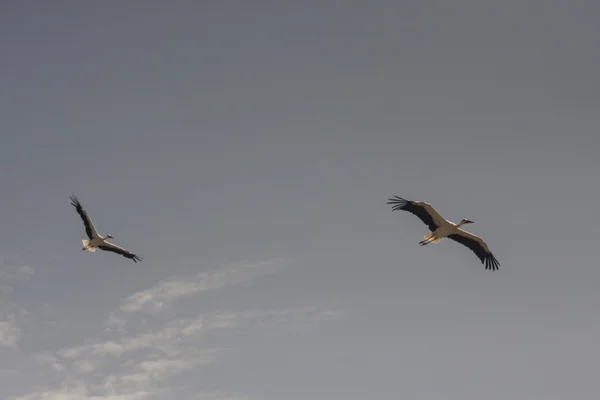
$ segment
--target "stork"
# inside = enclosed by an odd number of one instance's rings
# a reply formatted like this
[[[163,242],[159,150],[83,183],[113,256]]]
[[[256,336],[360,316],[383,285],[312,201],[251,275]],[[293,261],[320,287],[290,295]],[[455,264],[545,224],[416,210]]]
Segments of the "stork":
[[[71,201],[71,205],[73,205],[80,216],[84,224],[86,233],[89,239],[90,240],[81,240],[84,246],[81,250],[87,250],[93,252],[95,252],[97,248],[106,251],[110,251],[121,255],[132,260],[136,263],[143,259],[127,250],[107,241],[107,239],[114,239],[112,235],[108,234],[104,236],[99,235],[95,228],[91,219],[83,208],[75,195],[70,196]]]
[[[468,219],[463,219],[457,224],[447,220],[430,204],[425,202],[411,201],[395,196],[389,199],[388,203],[393,205],[392,211],[401,210],[407,211],[415,215],[423,221],[428,227],[431,233],[425,235],[423,240],[418,243],[422,246],[432,243],[438,243],[444,238],[448,238],[457,242],[471,249],[484,265],[486,270],[495,270],[499,269],[500,264],[491,252],[483,239],[462,229],[461,226],[474,222]]]

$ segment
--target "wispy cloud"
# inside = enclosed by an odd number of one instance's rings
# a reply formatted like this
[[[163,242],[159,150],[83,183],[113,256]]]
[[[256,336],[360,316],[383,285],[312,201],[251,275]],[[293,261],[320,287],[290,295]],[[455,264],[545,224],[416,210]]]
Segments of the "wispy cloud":
[[[14,290],[13,286],[16,282],[29,280],[33,275],[35,271],[31,266],[25,265],[10,265],[2,264],[0,267],[0,347],[17,349],[21,332],[20,321],[29,314],[25,309],[11,301],[11,296]]]
[[[237,392],[205,392],[199,393],[194,397],[194,400],[260,400],[255,397],[251,398],[241,393]]]
[[[214,330],[232,329],[244,326],[252,326],[263,329],[279,324],[289,327],[293,321],[302,321],[311,317],[316,320],[325,317],[338,317],[334,312],[312,306],[265,310],[257,309],[238,312],[217,312],[204,314],[192,319],[171,321],[167,327],[155,331],[143,332],[138,335],[93,342],[78,346],[62,349],[52,354],[39,355],[37,360],[48,365],[63,378],[61,389],[42,391],[29,396],[15,398],[15,400],[58,400],[75,398],[83,400],[144,399],[154,399],[168,379],[182,373],[213,362],[227,349],[203,347],[201,339],[208,333]],[[202,399],[251,399],[243,394],[232,392],[209,392],[193,398]],[[99,376],[109,376],[101,382],[94,381],[94,372],[99,372]],[[117,360],[116,364],[110,360]]]
[[[43,366],[49,366],[53,371],[60,372],[64,370],[64,366],[60,363],[58,358],[52,354],[45,352],[47,353],[39,353],[34,356],[34,361],[39,364]]]
[[[151,394],[142,391],[128,394],[116,394],[96,395],[96,391],[89,388],[83,381],[79,381],[54,389],[37,391],[28,395],[10,398],[10,400],[145,400],[151,398]]]
[[[299,320],[308,318],[317,319],[329,316],[335,318],[341,315],[330,310],[312,306],[265,310],[257,309],[238,312],[225,311],[202,314],[192,319],[181,319],[170,322],[165,328],[155,331],[147,331],[135,336],[125,336],[115,340],[98,341],[79,346],[62,349],[57,352],[60,357],[73,360],[78,359],[86,355],[94,357],[120,356],[126,353],[147,349],[153,349],[167,353],[189,337],[198,337],[218,329],[229,329],[237,327],[245,323],[255,322],[257,326],[266,326],[280,322],[288,324],[295,319]]]
[[[146,290],[135,293],[126,299],[119,310],[127,313],[140,311],[151,312],[159,312],[178,298],[187,297],[202,292],[211,291],[231,286],[247,284],[256,277],[277,272],[285,265],[286,260],[277,259],[258,263],[241,263],[228,265],[215,271],[207,272],[202,272],[194,276],[184,279],[172,277]]]
[[[65,386],[55,390],[40,391],[25,396],[15,397],[9,400],[146,400],[154,398],[153,394],[148,392],[140,391],[128,394],[114,394],[98,395],[94,390],[90,390],[83,382],[78,382],[72,385]],[[191,397],[186,398],[190,400],[262,400],[262,397],[250,397],[241,393],[232,391],[230,392],[211,391],[213,392],[200,392]],[[110,376],[105,385],[109,391],[113,383]]]
[[[16,348],[17,344],[19,340],[20,332],[20,328],[18,327],[13,315],[5,316],[5,320],[0,321],[0,346],[12,348]]]
[[[166,356],[152,357],[138,361],[125,363],[127,365],[122,365],[120,373],[110,375],[101,383],[94,386],[95,391],[104,395],[128,395],[146,393],[156,395],[164,388],[164,383],[170,378],[184,372],[192,370],[202,365],[209,364],[215,360],[218,354],[221,349],[210,349],[192,350],[170,357]]]
[[[217,311],[200,313],[194,317],[177,318],[177,313],[187,307],[175,307],[175,300],[250,282],[259,276],[280,271],[285,264],[281,259],[260,263],[228,265],[211,272],[204,272],[188,279],[170,278],[124,299],[120,306],[109,315],[109,323],[127,321],[127,329],[102,331],[98,337],[85,339],[82,344],[36,355],[36,361],[41,367],[52,372],[58,383],[13,400],[150,400],[166,397],[195,400],[256,400],[241,393],[228,390],[204,392],[185,392],[180,395],[173,395],[180,389],[169,385],[170,380],[182,373],[206,366],[220,359],[222,354],[233,349],[210,346],[212,332],[242,328],[269,329],[280,327],[298,329],[341,315],[334,308],[313,305],[264,309],[247,309],[239,311]],[[167,307],[171,308],[169,313],[160,313]],[[132,318],[139,313],[144,318]]]
[[[0,281],[13,280],[27,280],[31,278],[35,272],[34,268],[28,265],[2,265],[0,268]]]

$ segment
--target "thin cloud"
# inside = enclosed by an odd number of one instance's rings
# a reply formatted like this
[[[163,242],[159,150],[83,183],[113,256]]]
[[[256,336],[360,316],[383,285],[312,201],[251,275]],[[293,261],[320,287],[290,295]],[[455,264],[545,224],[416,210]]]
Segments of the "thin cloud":
[[[153,287],[136,293],[126,299],[120,308],[121,312],[130,313],[142,311],[151,313],[160,311],[169,305],[176,299],[190,296],[201,292],[217,290],[227,287],[247,284],[256,277],[277,272],[284,266],[286,260],[277,259],[259,263],[242,263],[229,265],[211,272],[203,272],[187,279],[170,278],[157,284]],[[111,318],[117,318],[114,314]]]
[[[21,331],[16,322],[14,316],[8,315],[4,321],[0,321],[0,346],[9,348],[16,349],[18,344]]]
[[[58,389],[44,390],[35,392],[24,396],[12,397],[8,400],[143,400],[150,399],[152,395],[151,393],[140,391],[134,393],[124,394],[104,394],[98,395],[92,390],[82,381],[78,381],[68,385],[64,385]]]
[[[88,338],[81,344],[38,354],[35,359],[45,378],[49,371],[55,384],[12,400],[154,400],[166,397],[196,400],[259,400],[234,391],[190,392],[188,388],[180,388],[170,384],[171,379],[183,373],[205,367],[220,359],[222,354],[230,349],[210,347],[211,334],[216,331],[254,328],[271,330],[277,328],[300,330],[314,326],[325,319],[338,318],[341,314],[331,307],[303,306],[266,309],[255,308],[238,311],[218,311],[202,313],[192,318],[173,318],[165,323],[165,319],[176,315],[183,308],[173,307],[176,299],[201,293],[249,283],[254,279],[280,270],[285,263],[281,260],[273,260],[263,263],[230,265],[213,271],[199,274],[190,279],[169,279],[125,298],[119,307],[111,312],[103,323],[120,326],[118,330],[104,329],[97,338]],[[167,314],[156,313],[167,306],[174,308]],[[144,313],[143,318],[134,317],[138,313]]]
[[[289,327],[297,320],[300,326],[311,320],[317,321],[336,315],[329,309],[311,306],[262,310],[254,309],[236,312],[215,312],[202,314],[193,319],[181,319],[170,322],[167,327],[154,331],[144,331],[136,335],[95,342],[60,350],[53,354],[44,353],[37,356],[39,362],[50,367],[62,377],[60,388],[41,391],[11,400],[117,400],[158,399],[162,389],[168,389],[168,379],[184,372],[208,365],[218,359],[220,354],[227,349],[204,347],[202,339],[208,333],[214,330],[233,329],[252,326],[263,329],[278,325]],[[239,392],[217,392],[204,393],[184,398],[203,400],[252,400]],[[103,381],[97,382],[97,376],[107,376]]]
[[[147,400],[156,398],[154,393],[142,391],[137,391],[127,394],[96,394],[94,390],[90,390],[83,382],[79,382],[71,386],[66,386],[56,390],[39,391],[25,396],[13,397],[8,400]],[[250,397],[242,393],[233,391],[213,391],[211,392],[202,392],[186,398],[192,400],[263,400],[263,397]],[[113,387],[115,381],[114,377],[109,377],[104,387],[109,388]],[[135,376],[130,379],[136,380]]]
[[[106,393],[115,394],[154,393],[156,396],[164,383],[170,378],[184,372],[192,370],[202,365],[209,364],[215,360],[221,349],[206,349],[198,351],[189,351],[176,357],[158,357],[127,363],[129,365],[123,368],[120,374],[114,374],[110,375],[100,384],[95,386],[95,390],[100,390]]]
[[[21,325],[29,319],[32,315],[26,309],[12,302],[6,300],[6,295],[0,297],[0,348],[9,348],[17,351],[22,331]]]
[[[15,280],[28,280],[32,277],[35,272],[34,268],[28,265],[2,265],[0,268],[0,281]]]
[[[48,353],[41,353],[34,355],[34,361],[42,366],[48,366],[56,372],[60,372],[64,371],[65,367],[60,363],[58,357]]]
[[[9,348],[14,350],[18,348],[19,341],[21,333],[20,322],[30,314],[25,309],[10,301],[10,297],[14,291],[12,285],[17,281],[27,281],[32,277],[35,271],[31,266],[25,265],[10,265],[2,264],[0,267],[0,348]]]
[[[209,364],[216,360],[218,353],[223,350],[216,348],[214,349],[207,349],[195,352],[189,352],[184,355],[180,355],[177,357],[164,357],[146,360],[139,363],[133,368],[134,376],[143,381],[162,381],[168,378],[192,369],[200,365]],[[130,376],[126,375],[124,379]]]
[[[226,392],[222,391],[220,392],[214,391],[212,392],[205,392],[197,394],[194,400],[259,400],[259,398],[255,397],[250,398],[242,393],[236,392]]]
[[[65,359],[77,359],[85,355],[98,357],[115,356],[120,356],[126,353],[146,349],[158,349],[162,351],[167,351],[189,337],[197,337],[218,329],[229,329],[237,327],[246,322],[255,322],[257,327],[266,324],[288,323],[294,319],[313,317],[310,319],[319,319],[325,316],[339,317],[338,313],[333,313],[328,309],[322,310],[314,306],[298,307],[266,310],[258,309],[236,312],[228,311],[205,313],[191,319],[182,319],[170,322],[165,328],[155,331],[147,331],[135,336],[125,336],[115,340],[108,340],[62,349],[56,354]]]

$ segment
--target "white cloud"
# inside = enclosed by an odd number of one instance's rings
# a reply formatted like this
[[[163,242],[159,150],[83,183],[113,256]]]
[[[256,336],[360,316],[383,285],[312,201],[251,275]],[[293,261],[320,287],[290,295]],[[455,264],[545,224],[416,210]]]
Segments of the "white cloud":
[[[6,320],[0,322],[0,346],[5,347],[11,348],[15,349],[19,341],[20,329],[13,317],[9,316]]]
[[[199,365],[212,363],[216,358],[218,354],[222,349],[207,349],[201,351],[193,352],[193,351],[175,358],[163,357],[140,362],[135,368],[138,375],[146,376],[152,380],[156,381],[160,381],[172,376],[191,369]]]
[[[176,299],[193,295],[202,292],[215,290],[231,286],[246,284],[254,278],[261,275],[277,272],[283,267],[286,260],[277,259],[259,263],[242,263],[229,265],[211,272],[202,272],[192,277],[185,279],[170,278],[149,289],[138,292],[127,298],[119,310],[127,313],[140,311],[151,312],[156,312],[163,309]]]
[[[69,385],[64,385],[57,389],[51,389],[39,391],[23,396],[9,398],[9,400],[145,400],[151,398],[151,393],[140,391],[134,393],[124,394],[102,394],[98,395],[93,393],[87,385],[84,382],[80,381]]]
[[[63,384],[67,386],[73,382],[85,382],[85,387],[76,390],[37,393],[38,397],[14,399],[18,400],[31,400],[73,398],[78,400],[151,399],[161,399],[158,394],[167,380],[179,374],[214,362],[225,349],[219,348],[207,348],[205,344],[207,334],[214,330],[233,329],[244,327],[269,328],[279,325],[292,329],[297,321],[302,328],[305,323],[339,315],[329,309],[313,306],[270,309],[254,309],[236,312],[228,311],[205,313],[190,319],[180,319],[172,321],[162,328],[154,331],[143,331],[138,334],[105,340],[98,340],[78,346],[63,349],[50,356],[46,354],[38,356],[40,360],[51,365],[54,371],[62,372],[64,379]],[[193,399],[243,400],[249,398],[237,392],[207,392]],[[94,384],[92,376],[96,371],[101,376],[108,376],[103,382]]]
[[[195,400],[259,400],[255,397],[251,398],[241,393],[237,392],[216,392],[206,392],[200,393],[196,395]]]
[[[0,377],[17,377],[21,375],[21,373],[19,370],[13,369],[0,369]]]
[[[73,386],[66,386],[59,389],[52,390],[40,391],[24,396],[10,398],[9,400],[146,400],[158,398],[154,393],[142,391],[137,391],[126,394],[96,394],[82,383],[79,383]],[[250,397],[238,392],[224,392],[215,391],[211,392],[204,392],[198,393],[192,397],[186,397],[186,399],[195,400],[262,400],[262,398]],[[107,388],[111,388],[111,376],[107,380]]]
[[[19,323],[23,319],[27,318],[29,314],[25,309],[10,301],[10,296],[15,292],[11,284],[15,281],[25,281],[31,278],[34,273],[34,269],[30,266],[26,265],[10,265],[2,264],[0,267],[0,347],[17,349],[21,332]]]
[[[263,263],[230,265],[211,272],[201,273],[190,279],[169,279],[125,298],[119,308],[110,313],[104,323],[119,328],[101,330],[99,337],[86,339],[81,344],[39,354],[34,358],[43,371],[51,370],[53,374],[49,386],[13,400],[152,400],[166,398],[202,400],[252,400],[246,395],[233,391],[193,392],[171,385],[171,379],[178,375],[210,364],[217,360],[226,349],[210,347],[211,332],[247,328],[270,329],[274,327],[302,329],[326,318],[336,318],[340,315],[331,307],[308,306],[207,312],[191,318],[177,318],[177,312],[182,308],[174,307],[167,313],[158,313],[177,299],[250,282],[253,278],[280,270],[283,264],[279,259]],[[141,312],[144,318],[133,318]],[[183,390],[183,397],[174,393]]]
[[[322,310],[317,307],[312,306],[265,310],[258,309],[236,312],[223,311],[202,314],[192,319],[183,319],[172,321],[165,328],[155,331],[147,331],[135,336],[124,336],[119,339],[113,340],[98,341],[79,346],[62,349],[57,354],[62,358],[74,360],[86,355],[95,357],[114,356],[121,356],[126,353],[146,349],[153,349],[168,352],[188,337],[195,336],[200,336],[214,330],[221,329],[234,328],[245,322],[255,322],[260,325],[275,324],[279,321],[287,324],[294,319],[308,318],[319,319],[328,315],[334,317],[339,316],[327,309]]]
[[[64,371],[64,366],[60,363],[58,358],[52,354],[46,353],[40,353],[35,355],[34,354],[34,359],[38,364],[50,366],[54,371],[59,372]]]
[[[76,371],[79,375],[84,375],[92,373],[95,369],[95,365],[90,361],[88,360],[78,360],[74,365],[74,367]]]
[[[0,280],[4,281],[9,280],[27,280],[31,278],[35,272],[34,268],[28,265],[18,265],[14,266],[8,265],[2,265],[0,268]]]
[[[17,350],[22,330],[19,323],[27,319],[31,313],[13,303],[5,303],[0,305],[0,348],[3,347]],[[0,296],[0,303],[4,300]]]
[[[162,388],[162,384],[170,378],[183,372],[191,370],[203,364],[209,364],[215,360],[220,349],[206,349],[197,351],[189,351],[184,354],[180,354],[176,357],[160,357],[150,358],[135,362],[131,361],[126,363],[120,374],[113,374],[108,376],[101,384],[96,386],[96,389],[100,389],[106,395],[142,393],[152,393],[157,394]]]
[[[0,295],[0,302],[4,302],[5,304],[0,303],[0,348],[8,348],[13,350],[17,350],[19,345],[22,330],[21,326],[23,322],[27,320],[31,315],[28,311],[14,303],[4,301],[4,300]]]

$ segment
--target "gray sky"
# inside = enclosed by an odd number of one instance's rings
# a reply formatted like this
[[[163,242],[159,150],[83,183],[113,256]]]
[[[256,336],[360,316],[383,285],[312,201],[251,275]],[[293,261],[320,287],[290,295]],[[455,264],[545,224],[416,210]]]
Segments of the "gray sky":
[[[600,275],[597,253],[600,131],[599,27],[600,3],[589,1],[432,1],[294,1],[59,1],[5,1],[0,8],[0,122],[0,181],[4,195],[0,215],[0,398],[19,400],[306,400],[423,399],[480,400],[589,399],[598,394]],[[486,271],[469,249],[450,242],[419,248],[427,227],[409,213],[392,213],[386,199],[394,195],[431,202],[449,220],[474,219],[470,231],[484,237],[502,265],[499,272]],[[115,242],[145,257],[139,265],[111,253],[80,251],[84,228],[67,197],[75,192],[101,232],[115,235]]]

